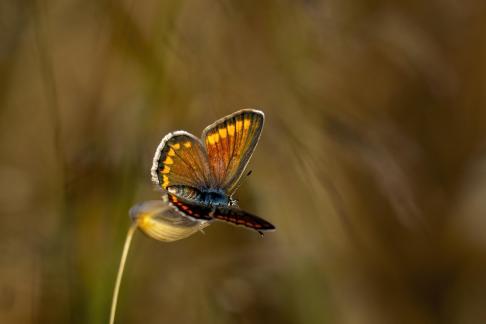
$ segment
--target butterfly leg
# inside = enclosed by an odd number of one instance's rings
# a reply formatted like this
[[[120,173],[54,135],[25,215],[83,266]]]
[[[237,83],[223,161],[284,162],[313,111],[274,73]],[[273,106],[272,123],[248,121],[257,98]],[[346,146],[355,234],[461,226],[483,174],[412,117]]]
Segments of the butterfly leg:
[[[229,206],[234,207],[239,207],[238,205],[239,201],[240,200],[236,199],[230,197],[229,204]]]

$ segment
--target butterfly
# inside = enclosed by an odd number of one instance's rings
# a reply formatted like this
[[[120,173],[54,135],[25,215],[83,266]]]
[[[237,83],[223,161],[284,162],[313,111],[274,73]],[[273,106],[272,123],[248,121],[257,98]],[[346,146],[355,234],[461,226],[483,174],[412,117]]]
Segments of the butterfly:
[[[177,211],[184,216],[202,223],[219,220],[253,229],[263,235],[263,232],[276,229],[270,222],[244,211],[237,206],[237,202],[233,196],[238,187],[243,174],[259,140],[264,124],[264,113],[260,111],[251,109],[243,109],[218,120],[204,129],[202,133],[201,139],[185,131],[175,131],[165,136],[156,150],[151,171],[153,183],[164,191],[163,198]]]

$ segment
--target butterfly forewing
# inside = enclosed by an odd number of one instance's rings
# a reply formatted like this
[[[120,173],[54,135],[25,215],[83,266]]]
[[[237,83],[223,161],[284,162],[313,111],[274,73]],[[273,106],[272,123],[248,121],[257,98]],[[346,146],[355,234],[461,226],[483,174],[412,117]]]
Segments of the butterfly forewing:
[[[156,151],[152,168],[152,181],[166,190],[170,186],[187,186],[197,188],[208,186],[210,179],[210,173],[207,160],[207,155],[200,140],[191,134],[183,131],[178,131],[169,134],[163,139]]]
[[[237,112],[219,120],[206,128],[203,132],[202,139],[205,145],[208,155],[209,166],[211,174],[215,182],[215,186],[223,189],[230,195],[232,195],[237,186],[238,181],[242,174],[258,142],[263,127],[264,119],[264,115],[262,111],[246,109]]]

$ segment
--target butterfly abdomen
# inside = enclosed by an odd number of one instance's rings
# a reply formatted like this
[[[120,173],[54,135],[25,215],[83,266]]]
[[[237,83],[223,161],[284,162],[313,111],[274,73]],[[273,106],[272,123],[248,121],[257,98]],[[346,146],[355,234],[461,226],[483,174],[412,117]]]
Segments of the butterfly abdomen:
[[[179,185],[175,185],[177,186],[171,186],[167,188],[168,191],[173,194],[179,197],[182,197],[186,199],[197,201],[201,201],[202,198],[203,200],[202,192],[195,188],[194,188],[187,186]]]

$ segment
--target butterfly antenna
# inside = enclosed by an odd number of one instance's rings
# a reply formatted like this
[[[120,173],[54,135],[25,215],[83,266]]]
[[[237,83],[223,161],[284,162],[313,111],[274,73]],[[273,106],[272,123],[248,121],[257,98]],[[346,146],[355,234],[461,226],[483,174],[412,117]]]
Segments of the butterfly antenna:
[[[244,181],[242,181],[252,174],[252,170],[249,170],[245,176],[245,178],[240,181],[237,186],[233,191],[233,193],[237,191]]]

